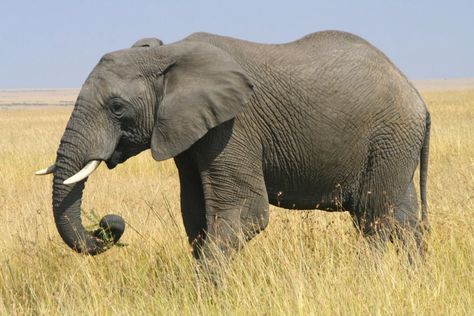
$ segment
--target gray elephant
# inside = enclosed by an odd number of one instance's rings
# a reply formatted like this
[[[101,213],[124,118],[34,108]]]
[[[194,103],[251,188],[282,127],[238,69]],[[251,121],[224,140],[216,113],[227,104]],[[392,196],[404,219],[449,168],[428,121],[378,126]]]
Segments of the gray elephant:
[[[430,127],[430,115],[418,92],[386,56],[366,41],[352,34],[334,31],[313,33],[291,43],[275,45],[260,44],[204,33],[197,33],[175,43],[165,45],[158,39],[141,39],[132,48],[105,54],[84,83],[60,144],[54,165],[37,173],[54,173],[53,196],[54,217],[59,233],[67,245],[79,252],[93,255],[102,252],[111,245],[104,236],[104,230],[109,230],[115,243],[124,231],[124,220],[116,215],[107,215],[100,223],[101,228],[94,232],[86,231],[81,222],[80,210],[82,194],[86,179],[102,160],[110,169],[149,148],[154,159],[159,161],[174,158],[179,173],[182,218],[195,257],[212,258],[215,252],[227,254],[264,229],[269,221],[268,203],[290,209],[318,209],[328,211],[349,211],[358,229],[366,236],[376,236],[385,241],[401,231],[414,236],[420,246],[427,219],[426,189]],[[419,211],[413,177],[418,164],[420,168],[421,213]]]

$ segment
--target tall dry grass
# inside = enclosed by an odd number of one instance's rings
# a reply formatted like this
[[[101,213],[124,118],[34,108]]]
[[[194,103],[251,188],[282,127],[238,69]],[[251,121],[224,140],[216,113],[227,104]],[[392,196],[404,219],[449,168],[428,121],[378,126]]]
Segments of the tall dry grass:
[[[52,163],[71,108],[0,109],[0,314],[48,314],[75,315],[79,314],[124,315],[132,314],[181,315],[217,314],[284,315],[365,315],[369,314],[424,315],[474,315],[474,91],[427,93],[425,98],[432,113],[433,122],[428,193],[432,233],[428,241],[429,249],[425,263],[410,267],[390,244],[382,259],[373,255],[355,231],[347,214],[288,211],[272,207],[270,226],[246,246],[223,270],[223,287],[216,288],[201,280],[196,274],[180,217],[178,180],[173,162],[155,163],[147,151],[111,171],[102,166],[89,180],[85,191],[83,219],[86,225],[93,225],[106,213],[120,213],[129,224],[122,239],[126,246],[113,248],[101,256],[87,257],[76,254],[64,245],[55,229],[51,208],[51,177],[34,177],[33,172]]]

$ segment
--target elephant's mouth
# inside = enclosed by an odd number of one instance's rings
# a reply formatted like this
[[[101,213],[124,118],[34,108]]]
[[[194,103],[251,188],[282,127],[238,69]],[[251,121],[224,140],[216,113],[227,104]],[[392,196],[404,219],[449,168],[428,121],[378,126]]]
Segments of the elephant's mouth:
[[[149,145],[138,145],[127,143],[121,141],[110,157],[110,158],[105,161],[106,164],[109,169],[113,169],[119,164],[124,162],[131,157],[132,157],[149,148]]]
[[[106,164],[109,169],[113,169],[119,164],[124,162],[127,158],[124,158],[124,156],[122,152],[117,150],[115,150],[112,155],[109,159],[105,161]]]

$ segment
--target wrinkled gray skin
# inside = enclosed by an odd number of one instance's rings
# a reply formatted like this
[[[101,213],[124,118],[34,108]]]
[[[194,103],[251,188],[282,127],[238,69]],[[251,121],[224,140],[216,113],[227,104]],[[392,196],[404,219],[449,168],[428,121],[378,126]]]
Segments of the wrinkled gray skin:
[[[268,225],[268,203],[290,209],[319,209],[329,211],[349,211],[362,234],[388,239],[401,230],[411,233],[420,245],[422,229],[426,221],[426,185],[430,116],[420,95],[386,56],[363,39],[347,33],[330,31],[311,34],[294,42],[278,45],[264,45],[210,34],[196,33],[178,42],[166,45],[157,39],[141,39],[131,48],[104,55],[83,86],[57,152],[53,191],[53,209],[58,230],[65,242],[76,251],[89,254],[100,253],[108,247],[99,233],[86,231],[81,223],[80,208],[85,180],[70,186],[61,183],[93,159],[103,160],[110,169],[150,147],[153,158],[159,161],[174,158],[180,177],[182,214],[185,228],[196,257],[213,258],[209,239],[225,254],[239,247],[243,239],[249,240]],[[117,216],[107,217],[115,242],[124,230],[123,220]],[[419,161],[422,210],[420,218],[413,177]]]

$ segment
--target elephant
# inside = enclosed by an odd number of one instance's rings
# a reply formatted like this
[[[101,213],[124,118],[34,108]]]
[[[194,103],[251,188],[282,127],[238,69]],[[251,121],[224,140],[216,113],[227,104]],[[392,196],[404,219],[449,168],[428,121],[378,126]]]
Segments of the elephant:
[[[179,175],[181,214],[193,256],[199,261],[220,254],[227,257],[268,226],[270,205],[299,210],[316,209],[331,212],[348,211],[357,229],[365,236],[386,242],[401,232],[413,237],[419,249],[428,226],[426,195],[431,115],[420,94],[401,71],[380,51],[367,41],[355,35],[340,31],[320,31],[285,44],[263,44],[207,33],[196,33],[168,45],[155,38],[141,39],[130,48],[104,54],[83,84],[59,146],[54,164],[37,174],[53,173],[52,207],[58,232],[66,244],[79,253],[94,255],[103,252],[117,242],[125,229],[125,221],[118,215],[105,215],[97,231],[86,231],[81,220],[81,199],[87,178],[102,161],[111,169],[148,148],[154,160],[161,161],[173,158]],[[414,182],[414,173],[420,165],[420,209]],[[105,238],[104,231],[109,233],[112,240]]]

